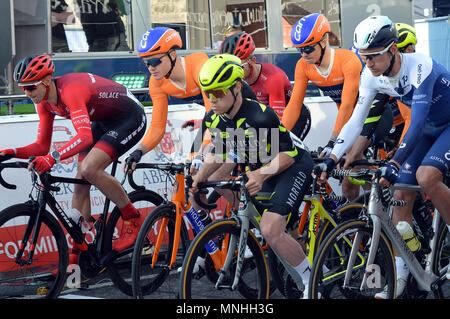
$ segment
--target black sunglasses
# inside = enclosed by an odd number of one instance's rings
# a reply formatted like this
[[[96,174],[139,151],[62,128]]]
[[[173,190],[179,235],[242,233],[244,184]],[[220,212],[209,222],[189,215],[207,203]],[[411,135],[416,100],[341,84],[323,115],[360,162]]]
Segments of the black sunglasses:
[[[302,47],[298,47],[297,50],[301,53],[309,54],[313,52],[314,51],[317,44],[315,44],[311,46]]]
[[[165,56],[170,54],[169,53],[169,51],[162,56],[158,58],[156,58],[144,59],[143,62],[147,67],[151,67],[149,66],[155,67],[162,63],[161,59]]]

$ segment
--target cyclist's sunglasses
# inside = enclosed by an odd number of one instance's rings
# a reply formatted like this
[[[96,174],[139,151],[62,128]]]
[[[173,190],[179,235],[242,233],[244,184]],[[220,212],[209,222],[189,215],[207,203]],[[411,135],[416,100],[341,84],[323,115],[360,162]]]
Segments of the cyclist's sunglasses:
[[[206,95],[210,100],[211,98],[212,95],[215,99],[220,99],[224,97],[227,94],[225,90],[219,89],[221,90],[208,90],[204,91]]]
[[[39,85],[43,82],[41,81],[38,82],[30,85],[23,85],[19,84],[19,85],[23,91],[31,91],[35,90],[38,86]]]
[[[359,50],[359,54],[363,59],[367,60],[371,60],[376,57],[381,55],[387,52],[394,43],[393,41],[390,45],[389,45],[384,49],[378,52],[366,53],[368,54],[363,53],[360,51]]]
[[[163,62],[161,60],[164,56],[169,55],[169,51],[162,56],[158,58],[143,59],[143,63],[148,67],[153,66],[151,67],[156,67]]]
[[[297,50],[301,53],[309,54],[313,52],[314,51],[317,44],[314,44],[314,45],[303,47],[298,47]]]

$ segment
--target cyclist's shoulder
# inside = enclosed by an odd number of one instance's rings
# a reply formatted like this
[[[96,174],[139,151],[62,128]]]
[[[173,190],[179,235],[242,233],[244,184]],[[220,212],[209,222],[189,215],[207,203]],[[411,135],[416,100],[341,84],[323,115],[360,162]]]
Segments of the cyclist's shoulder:
[[[261,75],[265,77],[267,82],[268,81],[281,81],[283,82],[279,84],[284,84],[284,81],[289,81],[289,80],[285,72],[279,67],[275,65],[268,63],[261,63]]]
[[[183,57],[185,60],[186,66],[188,66],[192,68],[201,68],[205,62],[209,59],[208,55],[204,52],[196,52],[192,53]]]
[[[362,71],[363,65],[361,61],[356,54],[352,51],[345,49],[334,49],[334,58],[333,65],[337,66],[344,70],[349,70],[349,71],[353,70],[360,73]]]

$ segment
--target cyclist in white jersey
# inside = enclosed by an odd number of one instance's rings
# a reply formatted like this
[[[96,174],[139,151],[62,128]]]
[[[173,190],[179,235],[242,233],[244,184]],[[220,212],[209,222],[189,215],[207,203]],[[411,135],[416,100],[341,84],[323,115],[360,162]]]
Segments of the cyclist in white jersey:
[[[411,108],[411,123],[395,155],[383,169],[383,177],[380,182],[384,187],[396,183],[419,184],[428,195],[450,229],[450,190],[442,181],[450,165],[450,104],[450,73],[441,65],[428,56],[418,53],[400,54],[396,45],[398,37],[394,23],[387,16],[372,16],[362,21],[355,29],[354,44],[366,64],[361,76],[358,102],[350,119],[341,130],[330,157],[320,166],[322,173],[319,182],[325,182],[326,173],[333,169],[336,163],[353,144],[360,133],[375,96],[379,92],[392,96]],[[405,207],[394,210],[393,222],[406,221],[412,225],[412,200]],[[397,199],[402,199],[397,192],[393,195]],[[401,293],[403,289],[398,289],[397,295]],[[450,279],[450,270],[446,277]]]

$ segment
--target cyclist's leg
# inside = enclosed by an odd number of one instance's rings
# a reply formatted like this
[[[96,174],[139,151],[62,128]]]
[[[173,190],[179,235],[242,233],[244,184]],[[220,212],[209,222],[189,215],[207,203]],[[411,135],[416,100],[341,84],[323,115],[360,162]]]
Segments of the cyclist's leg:
[[[450,225],[450,190],[443,182],[443,178],[446,174],[450,163],[450,153],[448,141],[450,140],[450,125],[448,125],[437,138],[425,156],[423,161],[417,171],[416,176],[419,184],[430,197],[434,205],[438,210],[447,225]]]
[[[273,195],[270,200],[272,206],[269,212],[265,212],[262,217],[260,223],[261,233],[268,243],[276,252],[299,272],[305,284],[308,282],[309,271],[306,271],[310,265],[299,243],[291,236],[285,232],[286,225],[285,216],[292,212],[297,212],[305,194],[312,180],[311,173],[313,165],[311,157],[305,152],[300,160],[292,165],[280,174],[267,180],[264,185],[263,190],[272,189]]]
[[[415,177],[415,173],[431,144],[431,141],[427,138],[423,138],[419,144],[415,147],[413,151],[404,163],[399,172],[399,177],[396,183],[401,184],[406,184],[417,185],[417,181]],[[414,204],[414,199],[417,193],[403,190],[396,190],[394,193],[394,198],[399,199],[406,200],[406,204],[403,208],[395,205],[392,218],[394,225],[396,225],[401,221],[406,221],[413,227],[412,216],[412,211]],[[396,297],[400,296],[403,292],[406,286],[409,270],[401,257],[394,250],[397,276],[397,284]],[[376,298],[381,299],[385,299],[388,297],[384,291],[375,295]]]

